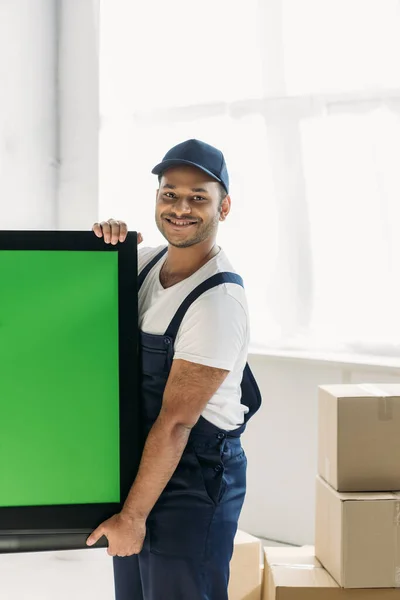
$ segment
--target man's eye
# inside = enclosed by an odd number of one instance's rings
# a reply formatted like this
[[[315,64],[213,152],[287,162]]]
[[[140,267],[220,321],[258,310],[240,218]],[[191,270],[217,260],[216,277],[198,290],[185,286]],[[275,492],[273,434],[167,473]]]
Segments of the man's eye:
[[[175,196],[174,194],[170,192],[166,192],[165,194],[164,192],[164,196],[168,198],[174,198]]]
[[[204,201],[205,199],[204,197],[200,196],[195,196],[192,198],[196,201]]]

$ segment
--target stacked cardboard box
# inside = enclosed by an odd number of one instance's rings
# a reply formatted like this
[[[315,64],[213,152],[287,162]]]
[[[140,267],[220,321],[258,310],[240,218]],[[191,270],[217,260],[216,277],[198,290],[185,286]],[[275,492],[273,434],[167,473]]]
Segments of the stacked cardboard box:
[[[397,588],[400,583],[400,493],[395,490],[400,490],[400,384],[375,384],[321,386],[319,390],[319,449],[316,503],[316,537],[315,542],[316,556],[337,582],[343,588]]]
[[[315,548],[265,548],[265,565],[262,598],[269,600],[400,600],[400,499],[400,400],[400,384],[363,384],[323,386],[319,387],[319,442],[318,473],[316,485],[316,531]]]

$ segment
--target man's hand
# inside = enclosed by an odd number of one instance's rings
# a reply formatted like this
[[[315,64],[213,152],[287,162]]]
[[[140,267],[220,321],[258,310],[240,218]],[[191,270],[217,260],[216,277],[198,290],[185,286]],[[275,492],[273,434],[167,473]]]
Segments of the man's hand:
[[[124,557],[140,553],[142,548],[146,533],[146,527],[145,520],[140,518],[133,518],[121,512],[115,515],[101,524],[89,537],[86,542],[88,546],[94,545],[104,535],[108,540],[109,545],[107,551],[110,556],[117,556]]]
[[[125,222],[112,219],[107,220],[109,221],[103,221],[100,223],[95,223],[92,228],[92,229],[96,236],[100,238],[103,236],[105,243],[115,245],[119,242],[124,242],[126,238],[128,232],[128,228]],[[143,240],[142,234],[138,232],[138,244],[140,244]]]

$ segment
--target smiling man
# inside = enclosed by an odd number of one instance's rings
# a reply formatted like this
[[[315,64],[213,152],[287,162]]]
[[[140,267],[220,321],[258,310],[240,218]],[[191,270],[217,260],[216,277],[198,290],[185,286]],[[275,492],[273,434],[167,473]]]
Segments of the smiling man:
[[[146,441],[138,474],[121,512],[102,524],[88,539],[89,546],[105,534],[109,542],[108,553],[114,557],[116,600],[226,600],[233,542],[246,490],[246,458],[239,440],[246,422],[258,409],[261,399],[257,385],[246,362],[249,338],[249,318],[243,283],[216,242],[219,223],[225,221],[230,211],[229,178],[223,154],[215,148],[197,140],[189,140],[171,149],[153,171],[160,178],[156,201],[156,224],[168,243],[168,247],[144,248],[139,252],[139,321],[141,340],[141,397]],[[112,220],[93,225],[94,234],[113,244],[124,241],[128,230],[125,223]]]

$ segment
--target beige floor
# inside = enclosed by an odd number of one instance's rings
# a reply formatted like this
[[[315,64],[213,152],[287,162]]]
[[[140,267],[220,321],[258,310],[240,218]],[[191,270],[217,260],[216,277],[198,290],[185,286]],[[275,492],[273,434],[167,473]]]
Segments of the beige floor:
[[[0,600],[110,600],[114,598],[112,571],[112,563],[105,550],[92,550],[13,555],[0,555]]]
[[[112,562],[104,550],[92,550],[41,553],[14,555],[0,555],[0,600],[112,600],[114,597],[112,571]],[[285,545],[266,540],[262,540],[263,545]]]

